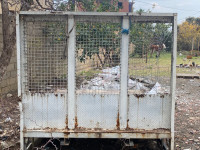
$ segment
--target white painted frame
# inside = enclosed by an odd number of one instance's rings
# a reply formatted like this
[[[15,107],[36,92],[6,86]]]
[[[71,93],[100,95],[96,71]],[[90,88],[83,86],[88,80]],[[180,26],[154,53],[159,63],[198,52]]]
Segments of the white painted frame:
[[[139,21],[145,21],[145,18],[148,17],[168,18],[168,22],[173,24],[173,42],[172,61],[171,70],[172,68],[171,77],[171,101],[172,99],[171,108],[171,133],[160,133],[160,136],[154,133],[148,133],[144,136],[140,133],[101,133],[103,138],[118,138],[122,136],[122,135],[129,138],[157,138],[169,138],[169,134],[171,137],[171,144],[170,149],[173,150],[174,148],[174,127],[175,105],[175,100],[176,78],[176,67],[177,45],[177,14],[171,13],[144,13],[140,14],[134,13],[123,13],[109,12],[111,13],[103,12],[100,13],[96,12],[41,12],[33,11],[35,12],[27,11],[28,12],[24,11],[17,13],[16,17],[17,55],[17,65],[18,87],[18,96],[23,97],[24,89],[22,85],[23,81],[22,74],[24,74],[22,62],[24,61],[23,57],[23,52],[24,46],[21,40],[22,40],[23,30],[21,27],[24,23],[20,21],[20,17],[24,15],[60,15],[68,15],[68,31],[73,28],[69,38],[69,42],[68,49],[69,49],[68,56],[70,56],[68,60],[68,117],[69,129],[73,129],[74,127],[76,109],[75,107],[76,103],[75,98],[75,26],[74,17],[77,16],[119,16],[123,17],[123,28],[129,28],[129,17],[134,16],[144,18]],[[120,109],[120,127],[125,129],[124,121],[127,120],[127,114],[126,114],[128,107],[127,96],[127,92],[128,76],[127,78],[128,70],[128,47],[129,35],[124,35],[123,33],[122,37],[121,54],[121,72],[125,75],[121,75],[121,92],[120,99],[124,101],[119,101]],[[24,133],[23,129],[24,125],[23,114],[23,99],[22,97],[22,103],[20,103],[20,137],[21,149],[24,149],[24,137],[58,137],[65,138],[67,137],[63,133],[58,131],[54,131],[53,133],[45,132],[41,130],[37,131],[28,131]],[[81,137],[88,138],[97,138],[96,133],[72,133],[68,138],[73,138],[78,136],[80,139]]]

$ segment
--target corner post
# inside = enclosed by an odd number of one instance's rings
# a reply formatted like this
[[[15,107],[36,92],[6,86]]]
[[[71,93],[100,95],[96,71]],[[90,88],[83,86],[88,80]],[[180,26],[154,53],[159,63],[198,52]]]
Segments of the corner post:
[[[172,32],[173,30],[173,51],[170,53],[172,53],[171,64],[172,71],[171,72],[171,98],[172,102],[171,111],[171,132],[170,149],[173,150],[174,150],[174,129],[175,113],[175,98],[176,94],[175,96],[176,86],[176,65],[177,49],[177,14],[174,14],[173,23]]]

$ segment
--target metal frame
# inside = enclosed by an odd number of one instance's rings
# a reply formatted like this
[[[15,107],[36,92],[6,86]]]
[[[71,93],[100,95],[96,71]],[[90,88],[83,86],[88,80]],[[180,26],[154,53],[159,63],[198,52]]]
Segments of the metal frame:
[[[175,149],[174,148],[174,126],[175,104],[176,75],[176,64],[177,42],[177,14],[173,13],[144,13],[140,14],[134,13],[101,12],[102,13],[94,12],[38,12],[22,11],[17,14],[16,21],[17,45],[17,52],[18,88],[18,96],[23,97],[22,93],[24,89],[22,85],[24,80],[22,76],[23,72],[23,68],[22,61],[23,51],[20,50],[24,48],[22,42],[23,29],[19,27],[21,26],[20,22],[23,24],[20,20],[20,16],[45,15],[49,15],[53,16],[60,15],[68,15],[68,32],[73,28],[73,29],[69,36],[68,55],[70,56],[68,60],[68,119],[68,130],[48,130],[50,131],[44,130],[24,130],[23,105],[24,101],[22,97],[22,103],[20,103],[20,137],[21,149],[24,149],[24,137],[46,137],[69,138],[140,138],[151,139],[158,138],[156,139],[171,138],[171,150]],[[146,130],[146,131],[135,130],[127,132],[126,130],[126,126],[124,123],[127,119],[128,100],[127,95],[127,79],[128,67],[127,69],[128,61],[128,53],[129,35],[122,35],[121,54],[121,92],[119,104],[120,106],[119,110],[120,114],[119,115],[120,129],[125,129],[118,132],[114,131],[105,132],[101,131],[95,131],[93,130],[85,132],[81,131],[74,131],[73,128],[74,128],[76,119],[75,114],[76,109],[74,100],[76,96],[75,95],[75,34],[76,30],[74,24],[75,24],[74,17],[77,16],[115,16],[119,16],[123,17],[123,28],[129,28],[129,17],[136,17],[138,22],[151,21],[155,21],[159,22],[161,19],[165,18],[167,23],[173,23],[173,46],[172,59],[171,86],[171,132],[166,131],[154,132]]]

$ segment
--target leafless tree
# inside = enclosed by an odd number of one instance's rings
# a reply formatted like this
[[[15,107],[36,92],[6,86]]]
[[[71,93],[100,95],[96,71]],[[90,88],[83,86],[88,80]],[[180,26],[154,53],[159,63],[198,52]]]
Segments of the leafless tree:
[[[15,20],[14,14],[17,10],[21,10],[25,11],[32,10],[55,10],[54,7],[54,1],[52,0],[45,0],[45,5],[42,5],[40,0],[0,0],[1,4],[2,12],[2,22],[3,40],[3,47],[2,52],[0,56],[0,84],[1,82],[9,64],[14,50],[15,49],[16,39]],[[22,8],[16,8],[16,11],[11,11],[9,10],[9,6],[13,7],[16,6],[16,7],[19,6]]]

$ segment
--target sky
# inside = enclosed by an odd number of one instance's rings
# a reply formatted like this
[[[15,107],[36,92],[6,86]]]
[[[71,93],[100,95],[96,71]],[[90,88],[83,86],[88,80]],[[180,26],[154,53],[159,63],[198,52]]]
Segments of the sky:
[[[145,10],[149,10],[154,13],[178,13],[178,24],[184,22],[187,17],[200,17],[200,0],[134,0],[135,2],[134,6],[133,6],[135,10],[141,9],[140,8]],[[131,1],[133,0],[128,0]]]

